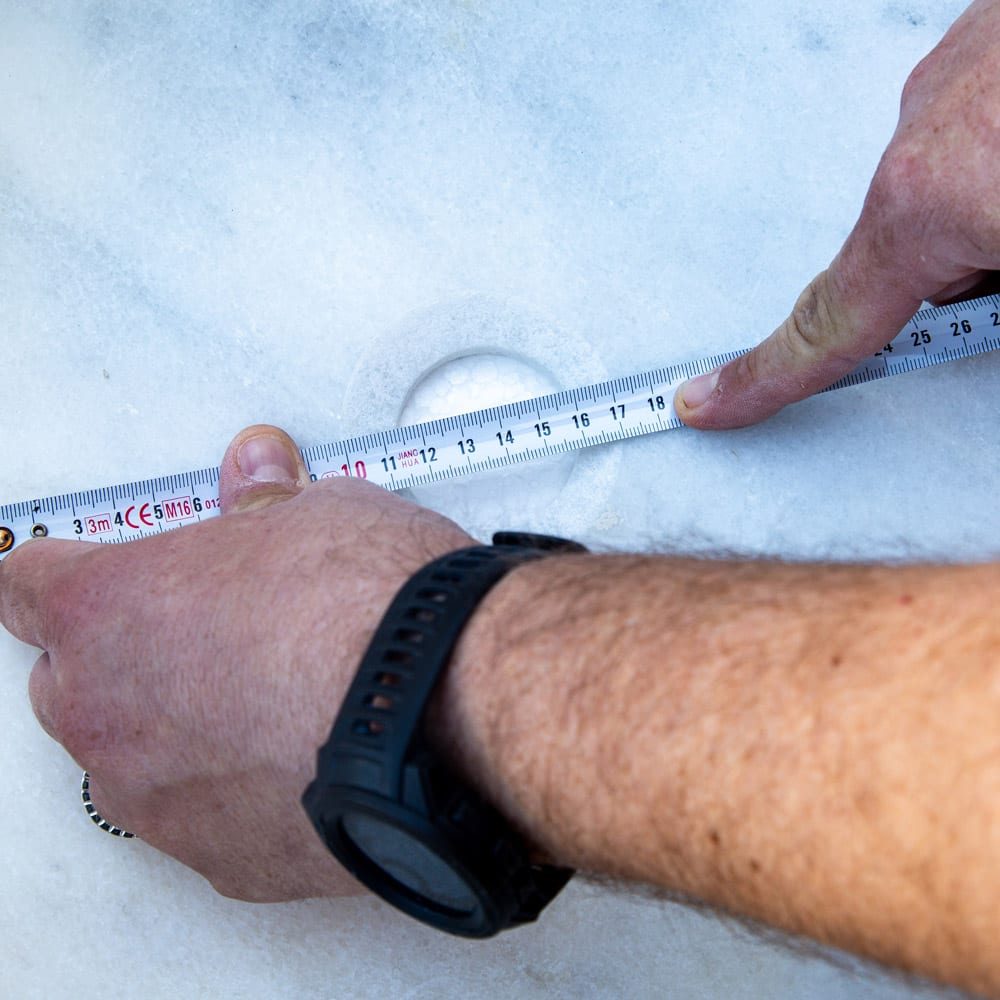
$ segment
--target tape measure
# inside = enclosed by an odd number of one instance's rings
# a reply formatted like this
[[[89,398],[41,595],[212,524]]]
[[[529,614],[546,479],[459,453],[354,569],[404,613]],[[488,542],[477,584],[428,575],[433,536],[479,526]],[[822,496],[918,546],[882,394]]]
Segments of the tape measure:
[[[684,381],[730,361],[747,351],[738,351],[525,400],[303,449],[302,453],[311,478],[350,477],[366,479],[394,491],[459,477],[480,474],[503,467],[684,426],[672,410],[673,391]],[[210,518],[220,512],[218,489],[218,467],[0,506],[0,557],[28,538],[49,536],[108,543],[128,541]],[[848,387],[991,351],[1000,347],[1000,296],[995,295],[920,311],[884,349],[824,391]]]

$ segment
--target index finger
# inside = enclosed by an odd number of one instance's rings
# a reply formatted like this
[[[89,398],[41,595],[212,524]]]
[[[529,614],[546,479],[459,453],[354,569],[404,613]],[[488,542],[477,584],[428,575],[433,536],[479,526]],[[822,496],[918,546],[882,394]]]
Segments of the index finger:
[[[674,403],[678,416],[692,426],[704,429],[725,429],[746,426],[765,419],[787,405],[828,387],[894,338],[921,306],[922,298],[899,281],[899,271],[849,242],[831,265],[807,286],[786,321],[756,348],[715,371],[683,384],[677,391]]]
[[[19,640],[46,650],[52,641],[61,584],[66,580],[68,570],[91,549],[90,545],[73,541],[53,539],[38,539],[24,543],[0,560],[0,624]]]

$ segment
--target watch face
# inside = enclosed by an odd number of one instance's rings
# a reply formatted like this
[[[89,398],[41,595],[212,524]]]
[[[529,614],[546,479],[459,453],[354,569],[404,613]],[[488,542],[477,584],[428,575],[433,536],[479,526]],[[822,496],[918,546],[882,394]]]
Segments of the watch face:
[[[431,849],[403,830],[379,818],[361,812],[349,812],[341,818],[341,829],[357,849],[406,890],[424,903],[436,908],[451,911],[457,915],[469,915],[479,909],[479,901],[461,877]]]

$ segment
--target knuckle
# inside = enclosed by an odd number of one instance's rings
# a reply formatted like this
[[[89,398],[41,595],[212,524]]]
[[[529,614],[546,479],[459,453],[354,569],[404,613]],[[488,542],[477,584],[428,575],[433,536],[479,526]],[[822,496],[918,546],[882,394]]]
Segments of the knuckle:
[[[61,743],[60,730],[55,717],[53,700],[54,694],[53,673],[48,653],[43,653],[36,662],[29,676],[28,688],[29,700],[36,718],[44,731],[53,739]]]
[[[73,759],[79,760],[81,756],[80,750],[87,750],[78,736],[79,727],[77,721],[80,710],[74,706],[56,690],[49,693],[48,697],[32,695],[32,705],[35,715],[45,732],[62,745]]]
[[[901,105],[904,109],[920,100],[927,85],[928,79],[934,72],[937,61],[937,54],[936,50],[923,57],[910,72],[903,86],[901,96]]]
[[[49,646],[55,641],[63,613],[71,602],[67,602],[68,579],[72,579],[77,560],[63,558],[68,551],[67,546],[78,544],[52,539],[38,539],[24,544],[4,558],[0,580],[0,620],[13,633],[37,645]]]
[[[92,632],[95,624],[102,618],[101,612],[107,591],[107,581],[96,579],[90,560],[73,560],[72,562],[54,569],[45,585],[40,611],[44,630],[50,648],[59,649],[69,640],[77,648],[84,646]]]
[[[870,216],[887,219],[894,222],[918,216],[928,205],[927,193],[936,181],[931,160],[919,140],[907,137],[895,137],[885,151],[870,185],[865,207]]]
[[[108,728],[102,721],[102,713],[85,686],[63,680],[58,684],[54,695],[47,703],[45,711],[56,738],[76,761],[87,760],[93,763],[95,756],[108,748]]]
[[[53,544],[53,540],[43,538],[25,542],[6,555],[0,566],[0,614],[6,615],[16,609],[23,600],[32,598],[39,587],[41,581],[40,560],[44,559],[47,550]]]
[[[137,767],[144,754],[146,743],[143,719],[119,696],[114,684],[101,684],[97,672],[78,662],[57,673],[47,690],[39,691],[38,703],[54,736],[74,759],[108,772],[118,773],[122,761],[128,761],[131,767]]]
[[[825,352],[839,332],[839,318],[831,300],[828,277],[828,272],[822,272],[807,287],[800,296],[786,322],[779,328],[776,346],[790,356],[809,359]]]
[[[758,384],[764,376],[763,365],[767,340],[753,349],[735,359],[720,372],[720,383],[738,387]]]

